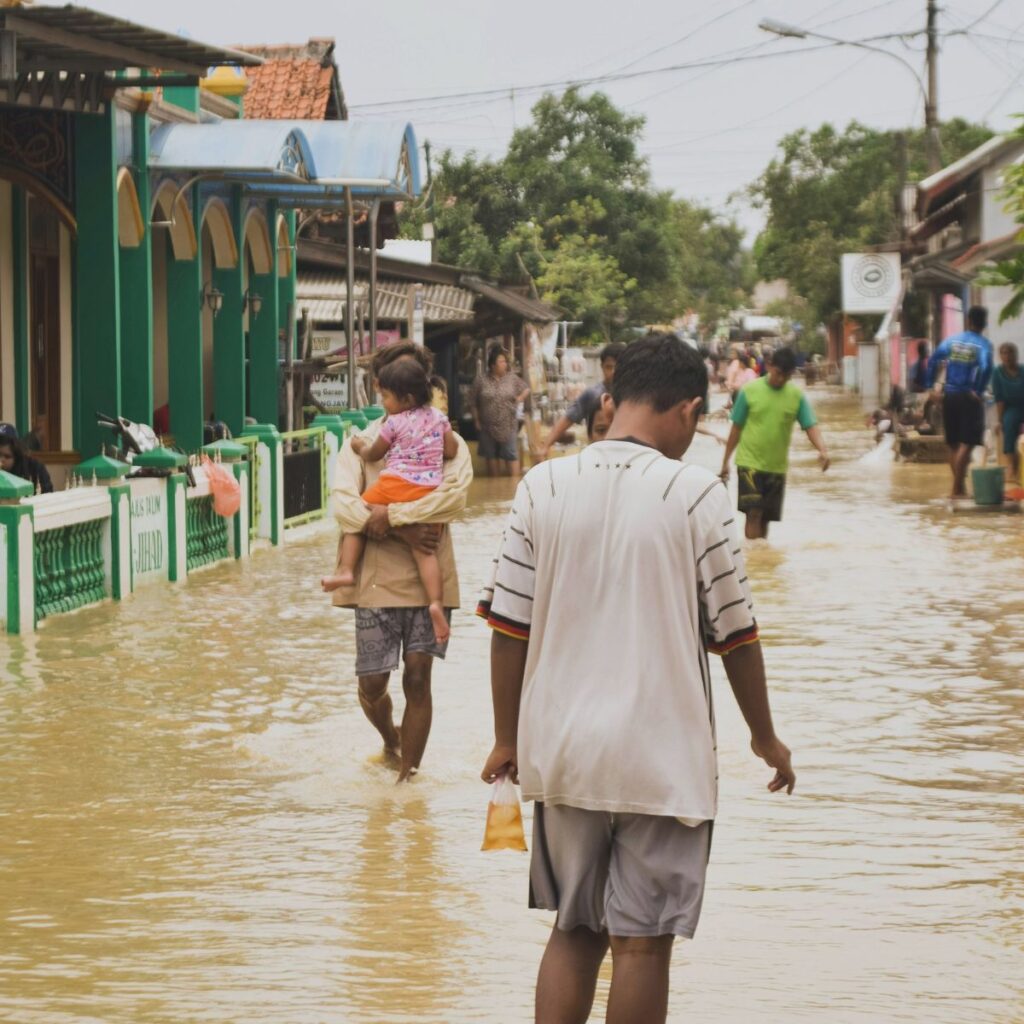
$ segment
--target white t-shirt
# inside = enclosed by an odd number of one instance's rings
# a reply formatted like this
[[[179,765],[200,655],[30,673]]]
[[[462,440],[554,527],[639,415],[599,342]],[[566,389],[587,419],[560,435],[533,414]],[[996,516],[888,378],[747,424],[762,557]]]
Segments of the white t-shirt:
[[[671,816],[693,822],[714,819],[717,803],[717,769],[714,718],[707,650],[725,653],[758,638],[750,592],[726,487],[706,469],[668,459],[649,446],[619,439],[593,444],[577,457],[548,461],[532,469],[519,485],[491,578],[477,611],[495,629],[529,641],[518,732],[519,775],[525,798],[601,811]]]

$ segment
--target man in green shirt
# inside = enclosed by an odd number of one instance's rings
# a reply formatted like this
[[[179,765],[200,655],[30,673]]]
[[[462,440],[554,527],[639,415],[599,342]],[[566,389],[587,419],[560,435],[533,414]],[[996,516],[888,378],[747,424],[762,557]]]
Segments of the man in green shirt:
[[[795,367],[795,356],[791,349],[781,348],[774,353],[767,376],[746,384],[737,395],[731,415],[732,426],[724,454],[721,477],[728,481],[730,460],[735,450],[738,474],[738,509],[746,515],[745,535],[749,539],[767,538],[769,522],[781,520],[789,450],[794,422],[798,422],[818,452],[822,471],[828,470],[830,462],[813,410],[803,393],[791,380]]]

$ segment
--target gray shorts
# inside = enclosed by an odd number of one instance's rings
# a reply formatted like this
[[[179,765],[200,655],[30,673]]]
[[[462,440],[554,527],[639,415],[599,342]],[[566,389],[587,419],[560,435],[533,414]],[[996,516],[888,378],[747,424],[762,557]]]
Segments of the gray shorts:
[[[519,460],[518,437],[514,436],[508,440],[498,440],[482,429],[478,441],[478,453],[480,458],[487,460],[499,460],[513,462]]]
[[[651,937],[669,934],[692,938],[700,916],[713,822],[707,821],[691,828],[673,818],[634,814],[615,814],[537,802],[535,806],[530,877],[530,907],[558,911],[557,927],[565,932],[582,925],[596,933],[606,931],[614,937]]]
[[[357,660],[356,673],[358,677],[388,673],[398,668],[402,653],[421,652],[436,658],[444,659],[448,643],[439,644],[436,640],[428,609],[424,607],[401,607],[397,608],[355,608]],[[446,615],[450,622],[451,612],[446,609]]]

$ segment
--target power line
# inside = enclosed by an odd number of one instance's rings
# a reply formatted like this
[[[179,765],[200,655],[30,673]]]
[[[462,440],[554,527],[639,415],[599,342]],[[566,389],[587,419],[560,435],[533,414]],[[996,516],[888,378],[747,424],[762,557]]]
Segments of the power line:
[[[814,46],[804,47],[745,57],[735,55],[664,66],[659,68],[595,76],[589,78],[556,80],[528,85],[466,91],[425,97],[408,97],[401,99],[362,104],[351,104],[349,110],[361,110],[398,107],[408,108],[434,102],[490,97],[507,98],[511,87],[518,93],[534,92],[560,88],[581,87],[608,82],[623,81],[686,70],[724,66],[745,61],[757,61],[791,55],[801,55],[820,50],[834,48],[837,44],[832,42]]]

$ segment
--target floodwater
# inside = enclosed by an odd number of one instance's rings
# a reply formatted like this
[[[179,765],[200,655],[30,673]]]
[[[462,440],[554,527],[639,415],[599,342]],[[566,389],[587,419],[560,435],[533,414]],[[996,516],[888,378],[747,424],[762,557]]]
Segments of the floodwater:
[[[449,661],[435,672],[435,725],[422,773],[411,786],[395,789],[355,698],[352,615],[327,609],[315,583],[335,548],[331,528],[241,564],[212,569],[177,589],[156,588],[123,603],[53,619],[34,637],[2,641],[0,661],[0,1020],[28,1024],[207,1022],[247,1024],[504,1024],[532,1020],[532,985],[551,917],[525,909],[527,856],[479,853],[488,791],[476,777],[490,744],[487,629],[468,613],[511,496],[507,481],[481,481],[455,534],[467,608],[457,616]],[[780,733],[793,749],[800,780],[792,798],[766,793],[769,771],[753,759],[722,672],[717,672],[722,794],[703,918],[695,941],[676,946],[671,1021],[1006,1024],[1024,1021],[1024,575],[1024,516],[951,516],[929,500],[947,489],[945,467],[895,465],[871,448],[854,404],[821,390],[814,392],[836,463],[824,478],[798,437],[784,523],[748,554]],[[713,441],[699,437],[691,457],[712,467],[720,457]],[[603,1019],[604,976],[593,1020]]]

